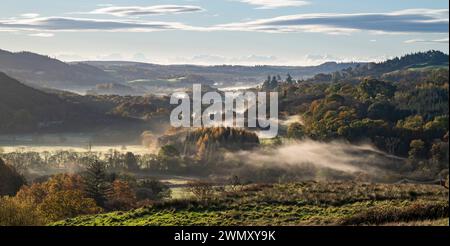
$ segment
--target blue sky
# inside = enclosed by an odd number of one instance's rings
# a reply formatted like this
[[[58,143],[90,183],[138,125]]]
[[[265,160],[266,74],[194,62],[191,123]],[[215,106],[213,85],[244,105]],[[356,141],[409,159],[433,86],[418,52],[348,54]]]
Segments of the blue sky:
[[[448,53],[448,2],[443,0],[401,0],[397,1],[339,0],[167,0],[80,0],[72,1],[50,0],[31,1],[27,0],[3,0],[0,12],[0,49],[15,51],[25,50],[49,55],[66,61],[83,60],[131,60],[167,64],[189,63],[193,64],[294,65],[311,65],[333,60],[338,61],[375,61],[412,52],[434,49]]]

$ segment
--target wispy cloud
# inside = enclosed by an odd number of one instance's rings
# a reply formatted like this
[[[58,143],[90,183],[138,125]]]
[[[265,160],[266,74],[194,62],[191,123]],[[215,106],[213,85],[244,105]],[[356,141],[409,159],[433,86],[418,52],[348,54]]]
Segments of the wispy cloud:
[[[156,5],[154,6],[112,6],[96,9],[87,13],[92,14],[106,14],[120,17],[135,16],[155,15],[168,14],[176,14],[185,13],[200,12],[205,10],[199,6],[181,5]]]
[[[36,37],[49,38],[54,36],[54,34],[52,33],[34,33],[27,35],[29,36]]]
[[[25,13],[20,15],[22,16],[20,17],[27,18],[35,18],[40,16],[39,14],[35,13]]]
[[[449,29],[449,9],[408,9],[405,10],[387,13],[354,13],[350,14],[332,13],[317,13],[282,16],[278,17],[247,22],[226,24],[217,26],[216,29],[229,30],[271,32],[317,32],[333,34],[346,34],[358,31],[368,31],[390,33],[448,33]]]
[[[235,64],[236,65],[252,65],[275,64],[279,62],[278,58],[274,56],[258,55],[251,55],[235,57],[226,56],[218,55],[205,54],[201,55],[197,55],[192,57],[175,57],[174,62],[185,64],[211,65]]]
[[[113,20],[88,18],[54,17],[18,18],[0,19],[0,30],[9,30],[18,31],[25,30],[45,33],[63,31],[94,31],[117,32],[143,32],[173,30],[208,31],[240,31],[263,32],[314,32],[332,34],[349,34],[360,31],[369,31],[375,34],[380,33],[449,33],[449,9],[410,9],[400,11],[385,13],[354,13],[350,14],[334,13],[317,13],[282,16],[274,18],[212,26],[191,26],[178,22],[148,21],[133,19],[117,19]]]
[[[302,6],[310,4],[308,1],[292,0],[234,0],[249,4],[259,6],[258,9],[271,9],[285,7],[295,7]]]
[[[0,20],[0,29],[9,30],[43,31],[104,31],[139,32],[161,31],[165,30],[186,30],[194,28],[177,22],[142,22],[126,20],[107,20],[93,19],[79,18],[57,17],[42,17],[40,18],[10,19]]]
[[[438,39],[429,40],[419,39],[413,39],[404,41],[404,43],[410,44],[415,43],[440,43],[444,44],[449,43],[449,38],[447,37],[448,38]]]

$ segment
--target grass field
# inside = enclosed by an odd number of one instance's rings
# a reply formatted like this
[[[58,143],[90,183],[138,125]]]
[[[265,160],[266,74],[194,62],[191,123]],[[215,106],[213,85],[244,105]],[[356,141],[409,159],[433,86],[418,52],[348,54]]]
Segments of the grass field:
[[[404,184],[399,185],[348,183],[321,183],[310,182],[306,183],[261,185],[250,185],[238,187],[233,190],[218,192],[209,197],[200,199],[176,199],[155,204],[151,206],[126,212],[117,212],[88,216],[83,216],[54,223],[51,225],[66,226],[153,226],[198,225],[202,226],[215,225],[345,225],[444,225],[449,226],[449,215],[448,190],[439,186]]]

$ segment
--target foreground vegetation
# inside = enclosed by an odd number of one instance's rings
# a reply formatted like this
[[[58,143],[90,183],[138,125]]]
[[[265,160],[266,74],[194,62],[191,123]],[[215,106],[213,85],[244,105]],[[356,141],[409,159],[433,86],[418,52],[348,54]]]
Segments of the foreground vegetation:
[[[210,225],[349,225],[448,225],[449,219],[448,190],[439,186],[404,184],[398,185],[352,183],[354,182],[326,183],[307,182],[299,183],[234,186],[221,191],[214,187],[210,187],[214,192],[198,192],[196,196],[190,199],[164,201],[142,208],[125,212],[115,212],[104,214],[83,216],[56,222],[51,225],[64,226],[139,226],[148,225],[152,226],[197,225],[203,226]],[[208,189],[203,186],[203,190]]]

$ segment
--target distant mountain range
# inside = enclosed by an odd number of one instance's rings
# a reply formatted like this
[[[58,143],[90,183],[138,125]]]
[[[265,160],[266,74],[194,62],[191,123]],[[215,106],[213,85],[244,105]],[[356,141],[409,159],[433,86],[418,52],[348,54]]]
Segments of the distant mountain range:
[[[187,65],[161,65],[144,63],[113,61],[87,61],[83,63],[94,66],[110,73],[124,81],[128,82],[145,79],[152,80],[167,80],[180,78],[194,75],[199,82],[208,84],[211,80],[217,85],[232,85],[237,83],[242,84],[252,84],[261,83],[270,75],[274,76],[279,75],[284,78],[288,74],[297,79],[308,78],[320,73],[329,73],[352,67],[352,68],[366,63],[343,63],[329,62],[316,66],[235,66],[231,65],[209,66]]]
[[[28,52],[24,52],[14,53],[2,50],[0,50],[0,71],[25,83],[37,87],[44,87],[58,89],[67,89],[69,90],[81,88],[88,88],[103,83],[120,82],[115,78],[108,73],[96,67],[81,63],[73,63],[69,64],[49,57]]]
[[[284,77],[288,74],[298,79],[311,77],[319,73],[329,73],[350,67],[355,67],[361,63],[340,63],[330,62],[317,66],[300,67],[278,66],[226,66],[168,65],[162,65],[132,62],[115,62],[91,61],[66,63],[50,57],[29,52],[22,52],[14,53],[0,49],[0,71],[28,85],[39,88],[49,88],[63,90],[71,90],[84,92],[89,91],[107,93],[115,93],[118,88],[125,89],[124,94],[134,89],[141,92],[143,88],[152,89],[156,87],[181,87],[195,83],[200,83],[210,85],[214,84],[228,86],[236,83],[245,84],[253,84],[260,83],[269,75],[279,75]]]
[[[28,52],[20,52],[16,53],[0,50],[0,71],[26,84],[36,88],[45,88],[74,91],[85,93],[98,94],[139,95],[150,93],[166,93],[171,91],[175,88],[183,88],[190,87],[194,83],[200,83],[204,85],[221,87],[257,85],[264,81],[268,75],[279,75],[284,79],[288,73],[295,79],[307,79],[318,82],[327,82],[345,79],[352,79],[357,80],[361,77],[368,76],[380,77],[384,74],[400,70],[420,68],[434,66],[448,66],[448,55],[438,51],[421,52],[392,59],[379,63],[343,63],[329,62],[316,66],[233,66],[229,65],[213,66],[183,65],[162,65],[134,62],[112,61],[90,61],[66,63],[49,57]]]

